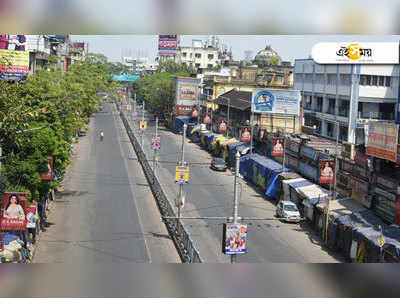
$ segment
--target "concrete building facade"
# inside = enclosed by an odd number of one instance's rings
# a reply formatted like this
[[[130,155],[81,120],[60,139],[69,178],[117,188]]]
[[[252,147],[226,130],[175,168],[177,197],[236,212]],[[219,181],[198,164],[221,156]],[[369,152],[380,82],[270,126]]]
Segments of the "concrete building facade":
[[[316,127],[317,133],[325,137],[336,138],[336,123],[340,123],[339,134],[339,139],[353,144],[365,144],[365,127],[369,121],[386,120],[395,121],[399,91],[399,65],[321,65],[316,63],[311,59],[297,59],[294,65],[294,89],[302,91],[302,104],[304,111],[304,126]]]

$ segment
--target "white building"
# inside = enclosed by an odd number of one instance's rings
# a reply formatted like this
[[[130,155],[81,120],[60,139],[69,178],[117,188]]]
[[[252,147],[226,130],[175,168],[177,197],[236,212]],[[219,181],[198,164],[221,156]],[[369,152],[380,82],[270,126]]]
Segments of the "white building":
[[[369,121],[384,120],[395,120],[398,103],[399,89],[399,65],[323,65],[317,64],[311,59],[297,59],[294,65],[294,90],[302,90],[302,103],[304,111],[304,125],[312,127],[315,125],[318,133],[324,136],[336,138],[336,122],[340,123],[339,139],[355,144],[361,144],[365,142],[364,127]]]
[[[192,40],[192,46],[181,46],[178,48],[176,60],[178,63],[185,64],[194,68],[198,69],[199,73],[202,73],[206,70],[211,70],[217,66],[219,67],[224,65],[225,60],[229,60],[230,54],[227,50],[225,46],[220,44],[218,37],[212,36],[205,43],[201,40]]]

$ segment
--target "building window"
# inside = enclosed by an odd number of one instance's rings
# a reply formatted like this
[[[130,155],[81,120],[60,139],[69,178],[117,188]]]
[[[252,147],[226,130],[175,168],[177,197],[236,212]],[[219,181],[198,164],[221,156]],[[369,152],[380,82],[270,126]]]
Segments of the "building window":
[[[195,58],[201,58],[201,54],[199,53],[195,53]]]
[[[384,86],[384,76],[379,76],[378,85],[380,86]]]
[[[327,83],[328,85],[332,85],[332,86],[336,85],[336,74],[328,74],[327,77]]]
[[[184,52],[182,53],[183,57],[185,57],[186,59],[187,54],[188,53]]]
[[[208,54],[208,59],[211,60],[215,57],[214,56],[213,54]]]
[[[190,58],[192,58],[192,53],[190,53]]]
[[[207,67],[208,69],[212,69],[213,67],[213,65],[212,64],[208,64]]]
[[[360,78],[360,85],[365,86],[367,85],[367,77],[369,76],[365,75],[361,75]]]
[[[366,86],[370,86],[372,81],[372,77],[369,75],[364,76],[366,77]]]
[[[196,63],[195,66],[196,68],[200,68],[200,63]]]
[[[372,76],[372,86],[378,86],[378,76]]]
[[[281,83],[283,78],[282,75],[276,75],[275,77],[275,81]]]
[[[391,85],[391,77],[390,76],[386,76],[385,79],[385,85],[386,87],[390,87]]]
[[[346,86],[350,85],[350,76],[346,74],[340,74],[340,82],[341,84]]]

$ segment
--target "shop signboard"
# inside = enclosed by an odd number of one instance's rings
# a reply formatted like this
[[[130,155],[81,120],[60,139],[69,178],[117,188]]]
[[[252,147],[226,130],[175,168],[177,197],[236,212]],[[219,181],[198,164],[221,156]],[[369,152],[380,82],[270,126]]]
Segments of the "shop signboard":
[[[367,195],[368,193],[368,187],[369,183],[360,179],[354,178],[356,177],[351,176],[348,187],[352,189],[354,191]]]
[[[27,224],[26,215],[27,213],[28,195],[27,193],[15,192],[7,192],[2,195],[1,209],[0,230],[5,231],[25,231]]]
[[[240,141],[243,142],[251,142],[251,127],[247,126],[241,128],[241,132]]]
[[[29,74],[29,51],[23,51],[9,50],[3,49],[5,50],[0,50],[0,79],[20,79],[25,76]]]
[[[354,158],[354,162],[364,168],[367,168],[368,162],[368,156],[367,156],[363,154],[358,151],[357,151]]]
[[[178,40],[177,35],[159,35],[158,48],[158,52],[159,56],[169,56],[176,55],[178,44]]]
[[[290,144],[288,145],[290,150],[293,152],[298,153],[300,150],[300,143],[294,141],[290,141]]]
[[[48,162],[47,164],[47,168],[49,170],[45,173],[41,174],[41,176],[40,176],[42,181],[49,181],[53,180],[53,158],[54,157],[50,156],[48,157],[47,158]]]
[[[322,184],[332,184],[334,183],[334,179],[335,163],[333,160],[321,160],[320,163],[320,172],[319,183]]]
[[[272,141],[272,146],[273,144],[272,151],[272,156],[279,157],[283,157],[284,155],[284,138],[273,138]]]
[[[219,124],[218,132],[219,131],[221,133],[225,133],[227,130],[227,121],[225,120],[221,120]]]
[[[189,180],[189,167],[187,166],[176,166],[175,183],[178,184],[188,184]]]
[[[279,114],[299,116],[300,110],[300,104],[301,96],[300,91],[296,90],[282,90],[264,89],[260,89],[253,92],[251,109],[252,107],[252,112],[259,113]]]
[[[287,155],[287,165],[291,168],[295,170],[299,169],[298,168],[298,163],[299,163],[297,158],[295,157],[293,157],[289,155]]]
[[[392,122],[379,121],[369,122],[368,133],[368,142],[366,148],[366,154],[372,156],[388,160],[395,162],[397,161],[398,133],[398,125]]]
[[[176,89],[175,100],[174,104],[179,105],[190,106],[190,113],[192,108],[192,107],[198,105],[198,93],[200,81],[200,79],[187,77],[176,77]]]
[[[309,165],[305,163],[300,161],[299,164],[299,169],[300,173],[307,177],[308,178],[313,180],[316,181],[318,180],[317,177],[318,170],[317,167],[314,167]]]
[[[191,105],[175,105],[175,115],[178,116],[187,116],[191,115],[191,114],[193,110],[193,106]]]
[[[318,157],[318,152],[313,148],[305,145],[301,147],[300,151],[300,155],[307,158],[315,161]]]
[[[228,224],[224,223],[223,228],[223,243],[222,248],[224,254],[228,255],[239,254],[243,254],[247,253],[247,225],[239,224]]]

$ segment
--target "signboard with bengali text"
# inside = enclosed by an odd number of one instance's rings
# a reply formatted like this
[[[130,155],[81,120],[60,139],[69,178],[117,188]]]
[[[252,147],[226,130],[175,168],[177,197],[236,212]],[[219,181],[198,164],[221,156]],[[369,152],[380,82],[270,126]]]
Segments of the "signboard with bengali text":
[[[392,122],[377,121],[375,122],[370,122],[368,128],[368,143],[366,147],[366,154],[395,162],[397,161],[398,141],[398,125]]]

